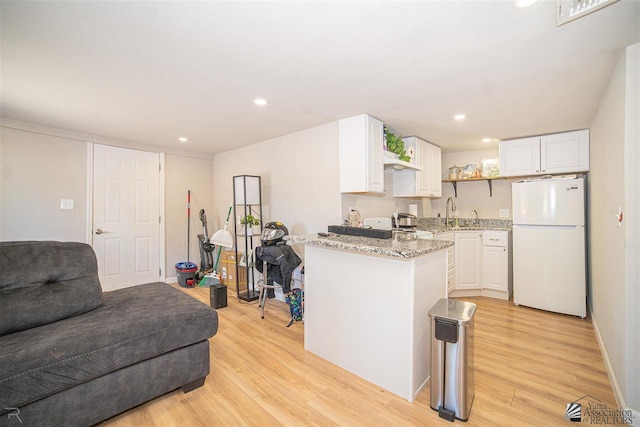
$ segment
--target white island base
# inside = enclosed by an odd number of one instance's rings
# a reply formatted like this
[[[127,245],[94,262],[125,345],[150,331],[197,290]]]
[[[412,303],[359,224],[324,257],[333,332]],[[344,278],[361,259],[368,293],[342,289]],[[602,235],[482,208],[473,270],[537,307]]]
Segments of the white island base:
[[[439,250],[411,258],[402,258],[360,253],[346,250],[305,245],[305,309],[304,342],[305,349],[368,381],[412,402],[427,384],[430,372],[430,325],[428,310],[441,298],[447,298],[447,250]]]

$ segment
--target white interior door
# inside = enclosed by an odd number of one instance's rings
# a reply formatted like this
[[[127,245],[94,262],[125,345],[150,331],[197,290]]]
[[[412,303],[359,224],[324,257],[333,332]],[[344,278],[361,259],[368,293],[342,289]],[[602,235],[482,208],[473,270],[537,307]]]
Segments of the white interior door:
[[[159,280],[160,276],[160,211],[159,202],[160,190],[159,154],[106,146],[95,144],[94,149],[93,176],[93,247],[97,257],[100,281],[104,291],[108,291]]]

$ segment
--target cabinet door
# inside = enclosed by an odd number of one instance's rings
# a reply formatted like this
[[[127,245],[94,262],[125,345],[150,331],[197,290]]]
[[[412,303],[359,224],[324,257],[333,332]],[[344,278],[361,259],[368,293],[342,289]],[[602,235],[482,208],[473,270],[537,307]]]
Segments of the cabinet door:
[[[428,156],[428,168],[427,173],[429,174],[428,183],[429,186],[428,193],[430,197],[441,197],[442,193],[441,186],[442,188],[441,179],[441,148],[427,143],[426,151]]]
[[[584,172],[589,171],[589,130],[578,131],[542,136],[541,139],[541,173],[555,173]]]
[[[360,115],[339,121],[339,157],[340,191],[344,193],[377,192],[383,192],[384,188],[383,142],[383,125],[381,121],[367,115]]]
[[[416,142],[416,164],[422,168],[422,171],[414,172],[416,176],[417,194],[419,196],[427,197],[430,196],[431,185],[430,180],[430,171],[431,165],[429,148],[432,145],[418,138],[415,138]]]
[[[505,177],[510,176],[520,176],[540,174],[540,137],[527,138],[500,142],[500,175]]]
[[[481,235],[477,232],[455,232],[455,290],[472,289],[481,289],[481,258],[482,254],[481,247]]]
[[[508,292],[508,250],[506,247],[492,246],[483,246],[482,261],[483,266],[482,271],[482,288],[489,289]]]

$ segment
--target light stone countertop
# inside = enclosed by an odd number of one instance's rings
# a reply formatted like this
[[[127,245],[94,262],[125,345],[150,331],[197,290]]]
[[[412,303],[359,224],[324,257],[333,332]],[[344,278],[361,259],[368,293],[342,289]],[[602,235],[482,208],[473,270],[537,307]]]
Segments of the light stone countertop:
[[[295,243],[301,243],[315,246],[332,248],[367,254],[378,255],[407,259],[416,257],[451,247],[454,243],[453,242],[434,239],[419,239],[412,241],[399,241],[395,238],[389,239],[381,239],[347,235],[332,235],[328,237],[323,237],[316,234],[307,234],[305,235],[292,235],[284,237],[288,242]]]
[[[511,228],[507,227],[492,227],[484,226],[478,225],[480,226],[468,226],[450,227],[446,228],[442,226],[435,228],[425,230],[433,233],[435,239],[437,239],[438,235],[449,232],[472,231],[511,231]]]
[[[492,219],[479,219],[476,221],[470,218],[460,218],[460,226],[456,227],[444,227],[444,218],[423,218],[418,220],[418,229],[432,232],[436,238],[438,234],[447,232],[466,231],[512,231],[512,220]]]

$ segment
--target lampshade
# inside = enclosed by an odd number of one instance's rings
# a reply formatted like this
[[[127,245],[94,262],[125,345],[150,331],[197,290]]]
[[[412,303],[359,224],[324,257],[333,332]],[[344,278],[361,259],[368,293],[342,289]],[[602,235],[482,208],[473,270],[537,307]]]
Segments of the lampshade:
[[[236,205],[260,205],[260,177],[247,175],[242,175],[240,176],[234,176],[234,199]]]

